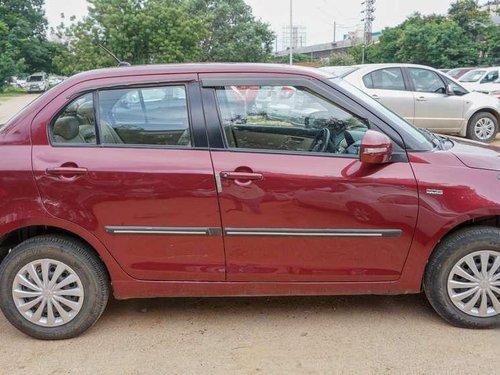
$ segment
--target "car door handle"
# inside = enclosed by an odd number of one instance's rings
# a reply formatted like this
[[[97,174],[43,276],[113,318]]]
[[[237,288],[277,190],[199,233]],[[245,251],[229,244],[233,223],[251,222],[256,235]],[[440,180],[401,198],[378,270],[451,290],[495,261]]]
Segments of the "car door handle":
[[[221,172],[220,175],[222,178],[230,180],[255,181],[262,180],[263,180],[263,175],[259,173],[241,172]]]
[[[377,94],[373,94],[372,97],[372,98],[376,100],[380,100],[380,98]]]
[[[419,97],[417,97],[416,100],[420,102],[424,102],[428,100],[424,97],[422,96],[421,96]]]
[[[46,170],[46,174],[54,176],[71,177],[79,176],[87,174],[88,170],[87,168],[77,167],[70,167],[60,166],[62,167],[58,167],[48,168]]]

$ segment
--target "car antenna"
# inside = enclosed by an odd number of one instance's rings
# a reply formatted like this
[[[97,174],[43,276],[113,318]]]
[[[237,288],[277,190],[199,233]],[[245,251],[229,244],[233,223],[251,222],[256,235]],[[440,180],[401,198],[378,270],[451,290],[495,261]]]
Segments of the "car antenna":
[[[117,58],[117,56],[111,52],[111,51],[102,45],[100,44],[97,45],[100,47],[106,52],[114,59],[118,62],[118,67],[128,67],[132,65],[129,62],[123,61]]]

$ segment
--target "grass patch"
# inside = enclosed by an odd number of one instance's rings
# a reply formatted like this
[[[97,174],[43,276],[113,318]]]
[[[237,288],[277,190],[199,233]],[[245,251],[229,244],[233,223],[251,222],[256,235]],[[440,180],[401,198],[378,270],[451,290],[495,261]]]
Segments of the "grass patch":
[[[15,87],[7,87],[2,90],[0,90],[0,98],[7,98],[22,95],[26,94],[26,91],[23,89]]]

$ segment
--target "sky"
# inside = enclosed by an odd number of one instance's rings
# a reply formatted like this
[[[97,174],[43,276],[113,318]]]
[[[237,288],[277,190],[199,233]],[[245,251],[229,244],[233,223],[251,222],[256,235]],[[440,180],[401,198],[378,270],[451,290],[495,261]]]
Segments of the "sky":
[[[293,0],[294,24],[306,27],[308,45],[333,41],[333,22],[337,23],[336,39],[341,40],[344,34],[357,28],[362,27],[361,0]],[[373,24],[373,30],[378,31],[386,27],[398,25],[408,16],[417,11],[423,14],[429,14],[434,13],[445,14],[453,0],[377,0],[375,6],[375,20]],[[278,36],[279,44],[283,26],[289,24],[289,0],[245,0],[247,4],[251,6],[256,17],[268,23]],[[45,0],[46,15],[49,21],[49,26],[57,26],[61,21],[60,14],[64,13],[67,20],[73,15],[81,19],[86,13],[87,5],[85,0]]]

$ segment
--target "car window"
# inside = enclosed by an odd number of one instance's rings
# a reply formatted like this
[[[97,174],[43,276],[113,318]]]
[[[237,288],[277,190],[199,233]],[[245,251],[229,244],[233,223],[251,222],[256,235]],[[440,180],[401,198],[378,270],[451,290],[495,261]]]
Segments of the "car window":
[[[368,128],[367,122],[343,109],[329,101],[301,87],[289,86],[227,86],[216,90],[221,119],[228,148],[235,148],[301,152],[321,152],[337,154],[358,155],[361,139]]]
[[[412,81],[417,92],[422,92],[444,94],[446,93],[446,89],[445,85],[443,81],[436,72],[430,70],[418,68],[408,68],[409,74]]]
[[[462,82],[476,82],[480,80],[486,72],[485,70],[472,70],[462,76],[459,81]]]
[[[451,89],[455,95],[460,96],[467,94],[468,92],[466,89],[459,85],[457,83],[450,79],[445,77],[442,77],[445,79],[447,86],[448,84],[451,88]]]
[[[191,145],[191,140],[186,92],[184,86],[167,86],[163,87],[157,87],[111,90],[99,91],[99,125],[101,144],[121,144],[187,147]]]
[[[483,77],[485,78],[481,79],[481,83],[488,83],[496,81],[499,77],[499,74],[497,70],[492,70],[494,71],[490,71]]]
[[[68,104],[64,108],[54,119],[51,123],[49,132],[52,143],[57,144],[75,145],[96,144],[96,140],[95,117],[94,112],[93,97],[92,92],[79,97]]]
[[[363,77],[363,81],[366,87],[373,89],[396,90],[405,90],[405,85],[402,70],[399,68],[385,68],[374,71],[368,74]]]

